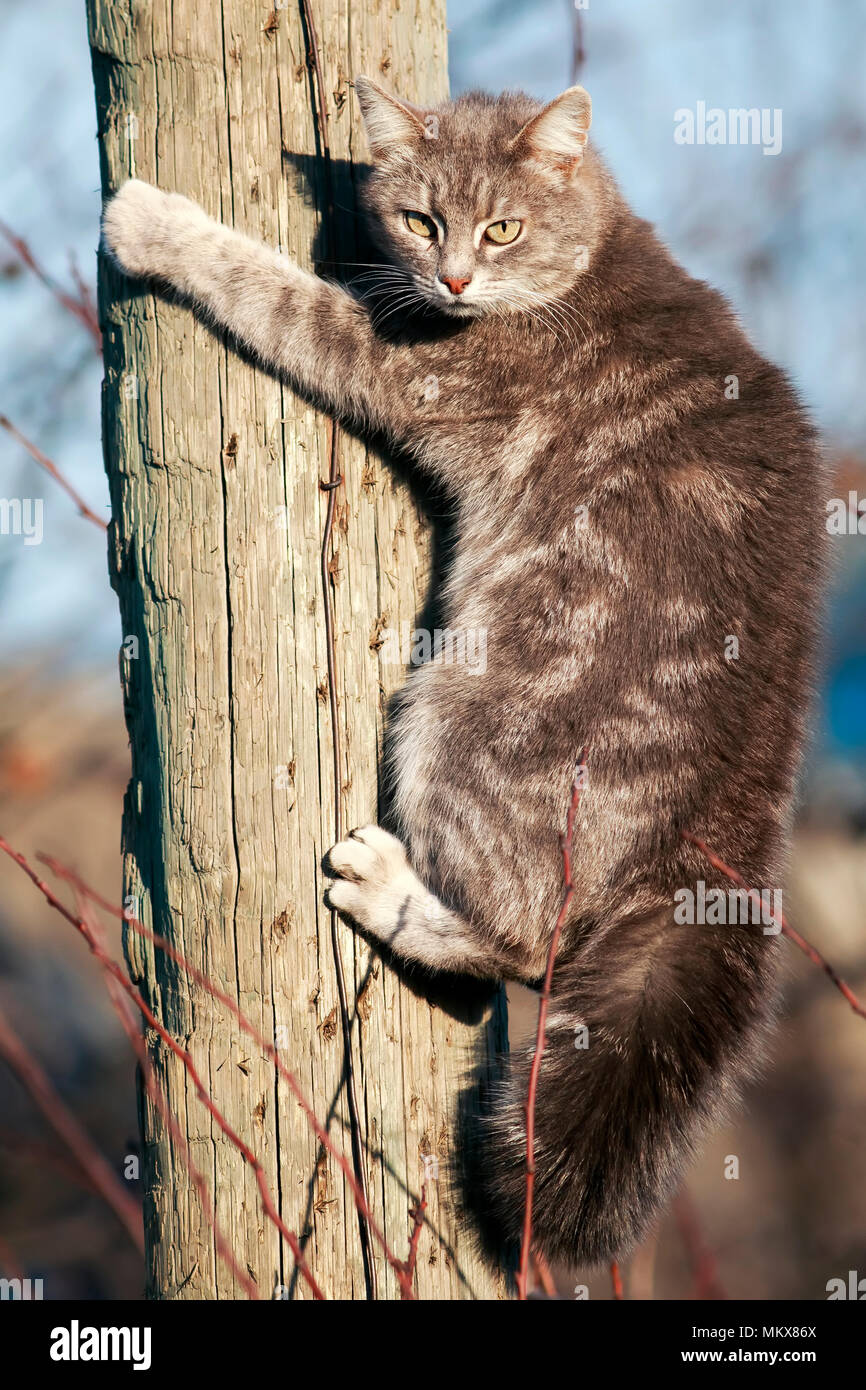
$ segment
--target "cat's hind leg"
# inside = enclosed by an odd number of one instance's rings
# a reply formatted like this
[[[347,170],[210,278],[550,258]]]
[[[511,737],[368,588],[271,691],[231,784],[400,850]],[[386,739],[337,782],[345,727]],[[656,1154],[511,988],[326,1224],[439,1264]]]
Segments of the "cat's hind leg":
[[[363,931],[408,961],[419,963],[432,970],[465,973],[486,978],[497,978],[502,972],[490,949],[474,934],[467,922],[429,892],[411,866],[402,843],[394,836],[375,824],[351,832],[348,838],[334,845],[324,860],[325,871],[335,879],[325,894],[326,904],[358,924]]]

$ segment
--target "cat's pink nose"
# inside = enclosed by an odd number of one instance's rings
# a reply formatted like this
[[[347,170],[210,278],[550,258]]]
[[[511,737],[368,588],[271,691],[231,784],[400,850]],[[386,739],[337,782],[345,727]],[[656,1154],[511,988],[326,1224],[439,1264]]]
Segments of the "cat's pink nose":
[[[445,276],[439,276],[440,280],[448,287],[452,294],[457,295],[462,294],[466,287],[469,285],[471,277],[461,278]]]

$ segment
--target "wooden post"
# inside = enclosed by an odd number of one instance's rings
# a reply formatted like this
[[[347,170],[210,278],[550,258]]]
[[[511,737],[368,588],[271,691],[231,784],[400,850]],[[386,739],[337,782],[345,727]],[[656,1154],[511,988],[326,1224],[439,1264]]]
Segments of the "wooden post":
[[[110,566],[122,616],[121,672],[133,759],[123,829],[125,892],[134,910],[233,996],[297,1074],[318,1115],[351,1157],[341,1030],[328,914],[322,905],[321,856],[333,839],[332,755],[320,551],[325,514],[328,423],[283,386],[251,367],[185,309],[149,295],[102,264],[99,289],[105,342],[104,445],[112,499]],[[282,248],[309,267],[324,200],[306,31],[300,5],[239,0],[87,0],[105,195],[132,174],[192,197],[214,216]],[[454,999],[439,1007],[405,985],[358,937],[340,925],[352,1027],[351,1042],[371,1207],[397,1255],[406,1258],[413,1205],[427,1173],[428,1211],[417,1266],[418,1297],[440,1299],[505,1297],[502,1275],[482,1265],[456,1214],[449,1179],[458,1150],[454,1116],[473,1069],[505,1046],[503,996],[482,998],[471,1017]],[[358,1219],[345,1181],[269,1063],[212,999],[131,935],[127,947],[130,970],[168,1030],[188,1047],[219,1108],[258,1155],[283,1218],[302,1239],[310,1266],[329,1298],[367,1297]],[[341,434],[333,561],[344,825],[377,818],[377,762],[387,694],[403,677],[380,660],[379,631],[414,620],[424,601],[429,561],[427,532],[408,495],[377,455]],[[351,160],[365,155],[350,78],[368,72],[411,100],[441,99],[447,86],[444,3],[404,6],[393,0],[312,0],[328,103],[338,204],[352,200]],[[148,1295],[155,1298],[228,1298],[245,1296],[216,1253],[212,1231],[173,1139],[146,1098],[142,1096]],[[263,1212],[254,1174],[206,1115],[175,1058],[150,1037],[151,1056],[198,1165],[214,1184],[218,1223],[263,1296],[309,1297],[285,1245]],[[379,1297],[399,1297],[396,1278],[374,1246]]]

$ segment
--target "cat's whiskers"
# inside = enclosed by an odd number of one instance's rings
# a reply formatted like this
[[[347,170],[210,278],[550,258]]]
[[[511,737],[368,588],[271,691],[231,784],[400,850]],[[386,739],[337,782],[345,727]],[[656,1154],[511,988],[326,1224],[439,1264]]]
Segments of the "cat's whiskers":
[[[573,351],[575,345],[569,322],[565,317],[560,315],[552,303],[543,296],[522,286],[512,286],[497,295],[495,299],[491,298],[491,305],[498,304],[512,311],[523,313],[531,322],[535,322],[552,335],[561,352],[567,353],[567,349],[560,336],[561,332]]]
[[[385,322],[396,314],[406,309],[412,301],[408,297],[393,303],[384,303],[371,317],[371,325],[376,332],[379,332]]]
[[[577,345],[573,328],[578,327],[563,311],[561,306],[541,297],[536,301],[532,301],[532,307],[540,322],[546,323],[552,332],[554,323],[562,330],[571,352],[575,351]]]
[[[557,323],[548,319],[543,309],[537,306],[528,304],[524,301],[515,301],[510,307],[512,318],[516,315],[521,315],[525,321],[532,325],[536,325],[553,338],[558,348],[563,355],[567,355],[568,347],[563,343]]]
[[[387,294],[382,294],[383,303],[380,310],[374,310],[371,316],[371,325],[378,332],[381,325],[395,314],[409,307],[423,302],[416,289],[410,284],[404,284],[402,292],[398,289],[393,292],[393,296],[389,298]]]
[[[576,345],[571,325],[568,319],[553,302],[528,290],[526,303],[533,310],[538,321],[547,324],[561,346],[559,337],[554,325],[562,331],[572,351]]]
[[[377,331],[388,318],[404,309],[421,301],[412,274],[400,267],[376,264],[348,281],[360,299],[376,297],[382,302],[370,310],[371,326]]]
[[[533,305],[542,315],[547,314],[565,330],[573,348],[575,344],[571,329],[575,328],[580,331],[584,346],[590,346],[589,322],[570,304],[558,296],[550,297],[524,287],[516,287],[516,293],[524,299],[526,306]]]
[[[408,275],[408,271],[401,267],[397,266],[391,262],[380,260],[373,262],[340,260],[339,265],[346,267],[354,267],[378,269],[389,271],[396,271],[401,274]]]
[[[577,346],[575,329],[581,334],[584,345],[588,344],[587,323],[574,306],[558,297],[545,295],[524,285],[509,285],[454,306],[465,312],[452,313],[436,292],[433,277],[423,278],[399,266],[377,263],[354,262],[361,270],[347,282],[360,299],[378,297],[382,302],[371,310],[371,324],[378,331],[390,319],[405,309],[420,307],[426,315],[433,311],[445,314],[460,321],[492,314],[506,325],[511,314],[519,313],[551,335],[562,353],[574,352]]]
[[[412,278],[404,271],[396,267],[375,267],[351,278],[347,283],[350,286],[360,285],[364,282],[369,282],[367,289],[361,292],[366,294],[370,288],[374,288],[379,284],[388,288],[394,285],[408,285]]]
[[[591,340],[592,334],[592,326],[588,318],[579,311],[573,304],[558,295],[555,299],[556,304],[561,308],[564,313],[571,316],[572,321],[583,330],[584,336],[584,343],[588,346]]]

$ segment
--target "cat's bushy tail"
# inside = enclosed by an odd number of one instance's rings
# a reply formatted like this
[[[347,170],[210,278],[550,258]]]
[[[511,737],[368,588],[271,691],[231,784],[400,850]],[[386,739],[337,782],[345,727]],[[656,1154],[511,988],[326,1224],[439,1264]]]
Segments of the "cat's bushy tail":
[[[549,1259],[591,1265],[626,1254],[672,1195],[701,1124],[736,1094],[736,1083],[753,1067],[772,1007],[772,940],[759,925],[677,925],[669,911],[620,919],[557,962],[536,1104],[536,1179],[533,1212],[533,1245]],[[494,1102],[473,1167],[490,1235],[518,1242],[525,1206],[526,1100],[534,1043],[513,1055],[504,1091]]]

